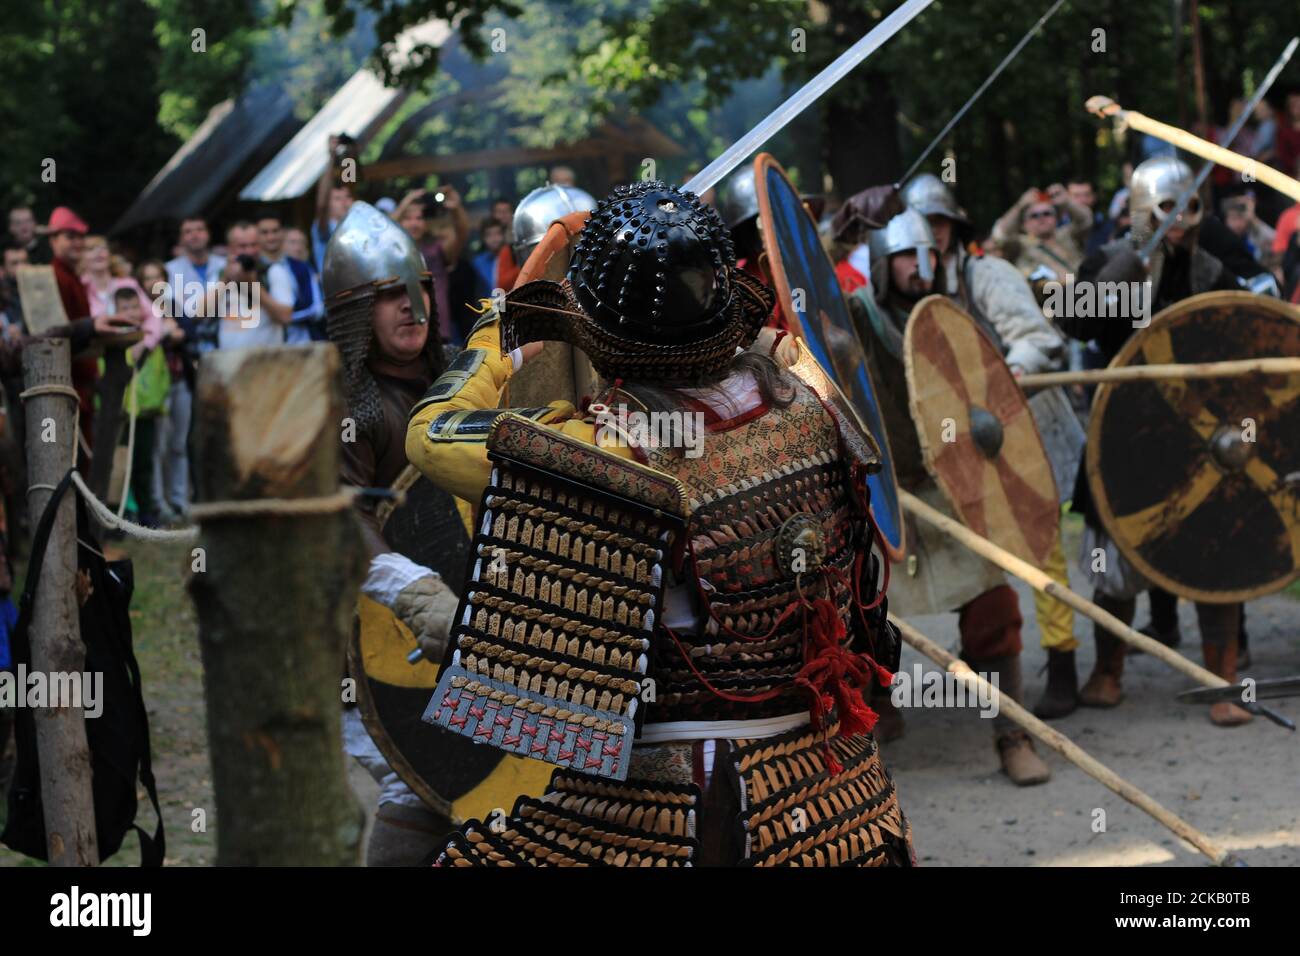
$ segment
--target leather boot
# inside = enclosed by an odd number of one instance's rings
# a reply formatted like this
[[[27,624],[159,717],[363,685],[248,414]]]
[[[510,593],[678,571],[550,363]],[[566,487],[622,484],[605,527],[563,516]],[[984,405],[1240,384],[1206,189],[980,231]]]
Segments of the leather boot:
[[[1050,770],[1034,749],[1032,738],[1025,730],[1017,729],[996,737],[995,746],[998,751],[1003,770],[1017,786],[1030,786],[1045,783],[1051,778]]]
[[[1241,609],[1239,605],[1213,605],[1198,602],[1196,606],[1204,659],[1207,669],[1231,683],[1238,683],[1237,671],[1239,655],[1238,641],[1241,624]],[[1210,719],[1216,726],[1238,726],[1252,720],[1251,713],[1232,701],[1220,701],[1211,705]]]
[[[1124,643],[1112,635],[1103,632],[1095,634],[1097,657],[1092,673],[1079,693],[1079,702],[1084,706],[1099,708],[1116,707],[1123,699],[1121,683],[1126,650]]]
[[[1043,783],[1050,779],[1051,771],[1036,752],[1030,736],[1000,712],[993,720],[995,744],[1003,770],[1016,786],[1030,786]],[[1014,656],[983,659],[970,662],[971,669],[988,674],[990,681],[996,673],[1000,693],[1018,702],[1022,696],[1021,660],[1018,654]]]
[[[1176,596],[1159,588],[1153,587],[1147,591],[1150,608],[1151,620],[1142,627],[1138,628],[1139,632],[1171,648],[1177,648],[1181,642],[1181,634],[1178,620]],[[1137,655],[1143,653],[1140,649],[1129,645],[1126,652],[1130,655]]]
[[[1078,684],[1074,650],[1064,651],[1049,648],[1047,668],[1047,683],[1043,693],[1033,708],[1033,713],[1038,717],[1045,720],[1060,718],[1074,712],[1078,705]]]
[[[452,826],[447,818],[424,807],[414,807],[384,802],[377,809],[366,852],[366,867],[412,867],[422,865]]]
[[[1238,669],[1246,669],[1251,667],[1252,661],[1249,649],[1249,643],[1245,623],[1244,602],[1241,607],[1238,637],[1238,654],[1237,665]]]
[[[1220,646],[1204,643],[1203,654],[1207,669],[1231,683],[1237,683],[1237,665],[1238,649],[1236,643],[1225,646]],[[1210,706],[1210,721],[1218,726],[1237,726],[1250,722],[1253,718],[1253,714],[1231,701],[1217,701]]]

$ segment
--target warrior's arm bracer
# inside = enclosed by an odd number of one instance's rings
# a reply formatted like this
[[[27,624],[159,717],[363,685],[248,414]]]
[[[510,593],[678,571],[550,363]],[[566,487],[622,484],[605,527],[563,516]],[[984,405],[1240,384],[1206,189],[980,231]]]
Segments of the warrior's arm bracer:
[[[406,456],[426,477],[455,496],[477,502],[492,473],[486,454],[486,442],[492,421],[507,411],[525,416],[591,444],[596,444],[596,424],[575,417],[575,409],[568,401],[556,401],[541,407],[503,410],[498,404],[513,371],[512,357],[501,350],[499,320],[494,313],[480,322],[471,334],[467,346],[412,410],[406,441]],[[631,457],[630,448],[612,448],[613,453]]]

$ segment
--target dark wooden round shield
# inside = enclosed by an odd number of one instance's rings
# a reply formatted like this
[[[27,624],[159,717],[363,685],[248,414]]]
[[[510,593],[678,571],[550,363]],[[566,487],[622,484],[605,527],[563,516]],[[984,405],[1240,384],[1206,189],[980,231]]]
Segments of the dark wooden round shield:
[[[440,662],[408,662],[407,655],[417,647],[415,636],[387,607],[361,594],[348,653],[349,669],[357,684],[357,703],[371,738],[395,772],[427,805],[457,821],[486,818],[494,810],[508,811],[520,794],[535,796],[544,792],[553,767],[482,745],[421,720],[439,680]],[[470,540],[455,498],[421,476],[407,489],[405,502],[391,512],[384,526],[384,535],[392,549],[441,574],[457,594],[461,592],[468,568]]]
[[[802,330],[802,337],[813,356],[846,396],[879,449],[882,469],[868,478],[873,515],[891,559],[901,560],[905,547],[905,533],[893,463],[884,423],[866,363],[866,354],[855,327],[832,263],[823,249],[816,226],[793,184],[773,157],[765,153],[755,157],[754,166],[763,241],[781,306],[786,316]]]
[[[996,346],[967,313],[944,295],[931,295],[917,303],[910,314],[904,337],[904,357],[911,412],[926,467],[967,527],[1020,558],[1039,567],[1045,566],[1059,535],[1059,499],[1051,465],[1026,398]]]
[[[1193,600],[1217,603],[1244,601],[1281,588],[1300,575],[1300,375],[1249,375],[1231,377],[1109,383],[1098,388],[1090,422],[1086,466],[1093,503],[1104,525],[1128,559],[1146,576],[1167,590]],[[1159,313],[1148,327],[1134,334],[1110,364],[1114,367],[1300,356],[1300,311],[1278,300],[1243,292],[1217,292],[1191,297]]]

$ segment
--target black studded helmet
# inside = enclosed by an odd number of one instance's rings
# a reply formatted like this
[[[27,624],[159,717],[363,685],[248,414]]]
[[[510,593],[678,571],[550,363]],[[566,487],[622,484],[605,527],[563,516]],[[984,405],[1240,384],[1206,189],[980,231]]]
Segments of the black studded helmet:
[[[749,346],[771,312],[774,296],[764,285],[736,268],[732,241],[718,214],[695,195],[653,180],[619,187],[594,211],[578,239],[566,278],[562,284],[540,280],[515,289],[505,301],[505,337],[509,346],[545,338],[560,338],[584,349],[601,375],[651,382],[682,383],[706,381],[726,369],[737,349]]]

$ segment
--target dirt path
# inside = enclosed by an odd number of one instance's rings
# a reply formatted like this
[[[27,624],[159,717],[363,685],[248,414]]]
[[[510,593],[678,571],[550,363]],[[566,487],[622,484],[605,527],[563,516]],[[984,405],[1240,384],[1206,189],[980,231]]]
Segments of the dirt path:
[[[884,755],[912,823],[916,852],[924,865],[1201,865],[1205,859],[1146,815],[1056,755],[1046,753],[1054,778],[1040,787],[1016,789],[1000,771],[988,724],[972,711],[920,709],[906,712],[906,735],[885,746]],[[1181,704],[1173,695],[1192,686],[1186,679],[1147,655],[1127,658],[1124,682],[1126,699],[1117,710],[1080,710],[1052,725],[1162,804],[1253,865],[1300,865],[1300,736],[1260,718],[1243,727],[1222,730],[1208,723],[1208,707]],[[1281,593],[1248,605],[1248,629],[1254,663],[1246,673],[1258,679],[1300,673],[1300,601]],[[1043,686],[1046,652],[1040,648],[1030,589],[1020,586],[1021,605],[1025,620],[1023,665],[1028,703],[1032,704]],[[959,649],[955,614],[914,619],[913,625],[956,654]],[[1179,650],[1200,663],[1200,646],[1193,604],[1183,601],[1179,608],[1183,640]],[[1088,674],[1094,658],[1091,623],[1076,618],[1081,680]],[[1300,698],[1271,701],[1273,708],[1300,723]],[[902,669],[923,661],[926,671],[938,668],[905,647]],[[1093,832],[1094,809],[1104,809],[1106,832]],[[1139,624],[1149,619],[1143,598],[1136,617]]]

